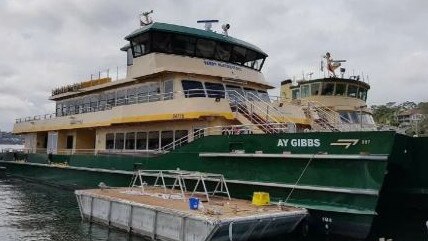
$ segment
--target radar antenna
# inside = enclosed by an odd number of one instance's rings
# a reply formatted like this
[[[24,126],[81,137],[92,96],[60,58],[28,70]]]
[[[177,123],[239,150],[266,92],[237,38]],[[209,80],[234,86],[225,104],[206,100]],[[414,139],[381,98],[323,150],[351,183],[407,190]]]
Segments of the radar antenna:
[[[335,70],[340,67],[342,62],[346,62],[346,60],[334,60],[331,56],[329,52],[327,52],[323,58],[325,58],[327,63],[326,64],[327,69],[330,75],[330,77],[336,77]],[[320,69],[323,71],[323,68]],[[321,65],[323,62],[322,60]],[[343,71],[344,73],[344,68]]]
[[[153,23],[153,21],[151,17],[149,15],[153,13],[153,10],[150,11],[141,13],[140,16],[140,25],[141,27],[149,25]]]
[[[212,31],[212,25],[213,23],[217,23],[220,21],[218,20],[198,20],[197,23],[202,23],[206,24],[204,26],[206,31]]]

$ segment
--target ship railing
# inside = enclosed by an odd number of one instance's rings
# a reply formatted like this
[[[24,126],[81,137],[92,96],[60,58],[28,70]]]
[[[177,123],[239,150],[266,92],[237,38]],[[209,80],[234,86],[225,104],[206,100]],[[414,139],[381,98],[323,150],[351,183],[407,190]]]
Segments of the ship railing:
[[[48,113],[50,114],[38,115],[34,116],[30,116],[22,118],[15,119],[15,123],[29,122],[33,121],[46,120],[51,119],[56,117],[56,113]]]
[[[243,135],[252,134],[263,128],[270,128],[274,129],[278,133],[282,133],[293,132],[295,131],[293,126],[284,126],[284,123],[270,123],[266,124],[256,124],[240,125],[218,126],[210,127],[199,129],[180,138],[171,143],[166,145],[161,148],[161,152],[167,152],[175,149],[188,143],[196,140],[202,137],[208,136],[219,135]]]

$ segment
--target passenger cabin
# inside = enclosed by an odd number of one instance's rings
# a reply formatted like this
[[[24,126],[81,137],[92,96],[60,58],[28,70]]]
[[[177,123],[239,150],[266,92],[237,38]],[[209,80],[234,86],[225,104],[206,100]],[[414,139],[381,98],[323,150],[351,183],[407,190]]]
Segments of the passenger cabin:
[[[59,154],[114,152],[143,152],[158,151],[165,147],[174,148],[178,140],[191,141],[204,133],[200,131],[207,127],[251,124],[262,125],[255,132],[265,133],[276,129],[269,126],[274,120],[283,123],[263,112],[271,106],[267,90],[274,87],[266,82],[261,71],[267,56],[260,48],[239,39],[209,31],[163,23],[154,23],[136,30],[125,38],[129,43],[120,50],[127,52],[127,61],[126,78],[113,81],[112,76],[94,79],[53,90],[50,99],[56,102],[56,113],[45,115],[17,119],[14,128],[14,133],[25,134],[25,147],[32,152],[39,152]],[[251,100],[258,103],[258,114],[252,109],[251,114],[245,105],[232,105],[238,98],[240,102]],[[305,123],[304,117],[296,120]]]

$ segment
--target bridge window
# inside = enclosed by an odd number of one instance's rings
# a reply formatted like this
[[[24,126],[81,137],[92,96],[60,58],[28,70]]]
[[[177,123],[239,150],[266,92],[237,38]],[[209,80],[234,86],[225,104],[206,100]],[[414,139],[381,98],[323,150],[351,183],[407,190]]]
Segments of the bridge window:
[[[208,97],[211,98],[224,98],[225,96],[225,90],[223,85],[218,83],[213,83],[205,82],[205,86],[207,93]]]
[[[196,53],[195,52],[196,39],[192,37],[181,35],[174,35],[173,48],[173,52],[176,54],[183,55],[187,55],[192,56]]]
[[[147,34],[140,35],[133,39],[131,43],[131,47],[133,55],[134,58],[139,57],[143,55],[147,54],[151,52],[150,39],[150,34],[147,33]],[[132,65],[132,61],[129,61],[129,58],[128,60],[128,65]]]
[[[231,54],[232,49],[232,45],[224,43],[218,42],[216,46],[215,59],[222,61],[229,62]]]
[[[115,136],[115,149],[119,150],[123,150],[124,148],[124,133],[116,133]]]
[[[139,150],[146,150],[147,148],[147,132],[137,132],[136,139],[136,149]]]
[[[182,80],[182,87],[186,98],[201,97],[206,97],[205,94],[205,92],[202,83],[197,81],[186,80]]]
[[[211,58],[211,60],[214,56],[214,54],[216,42],[214,41],[202,39],[198,39],[197,41],[196,48],[196,56],[206,58]]]
[[[365,102],[367,98],[367,89],[360,88],[359,91],[358,95],[360,99],[364,100]]]
[[[125,149],[130,150],[134,150],[135,148],[135,133],[133,132],[129,133],[126,133]]]
[[[296,88],[298,89],[293,89],[292,92],[292,99],[299,99],[300,97],[300,89]]]
[[[346,93],[346,84],[338,83],[336,83],[336,88],[335,95],[344,96]]]
[[[348,96],[351,97],[357,97],[358,91],[358,87],[355,85],[353,85],[349,84],[348,87]]]
[[[153,33],[153,50],[156,51],[166,53],[171,53],[172,51],[172,35],[173,34],[156,32],[157,33]]]
[[[322,95],[333,95],[334,91],[334,84],[332,83],[323,83],[322,88],[321,96]]]
[[[114,149],[114,135],[113,133],[110,133],[106,134],[106,141],[105,148],[108,149]]]
[[[312,84],[311,85],[311,95],[314,96],[319,95],[320,91],[320,83],[314,83]]]
[[[307,85],[302,85],[301,88],[301,96],[302,98],[310,96],[310,85],[306,84]]]
[[[244,65],[245,62],[247,62],[246,59],[246,53],[247,49],[239,46],[234,46],[233,49],[230,60],[231,62],[236,63],[242,65]]]

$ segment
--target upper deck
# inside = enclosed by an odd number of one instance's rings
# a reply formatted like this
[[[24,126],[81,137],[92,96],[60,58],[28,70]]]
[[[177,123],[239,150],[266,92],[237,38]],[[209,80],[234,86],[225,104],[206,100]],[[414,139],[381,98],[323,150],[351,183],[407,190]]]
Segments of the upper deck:
[[[149,79],[162,73],[177,73],[192,74],[218,77],[225,81],[233,81],[242,84],[251,83],[259,85],[266,89],[274,88],[266,82],[261,72],[267,54],[257,47],[244,41],[225,35],[209,31],[163,23],[154,23],[137,30],[124,38],[130,42],[120,50],[127,52],[127,63],[126,78],[116,81],[105,81],[95,84],[87,84],[95,81],[89,81],[55,89],[52,93],[51,100],[60,100],[88,94],[101,89],[114,89],[137,80]]]

